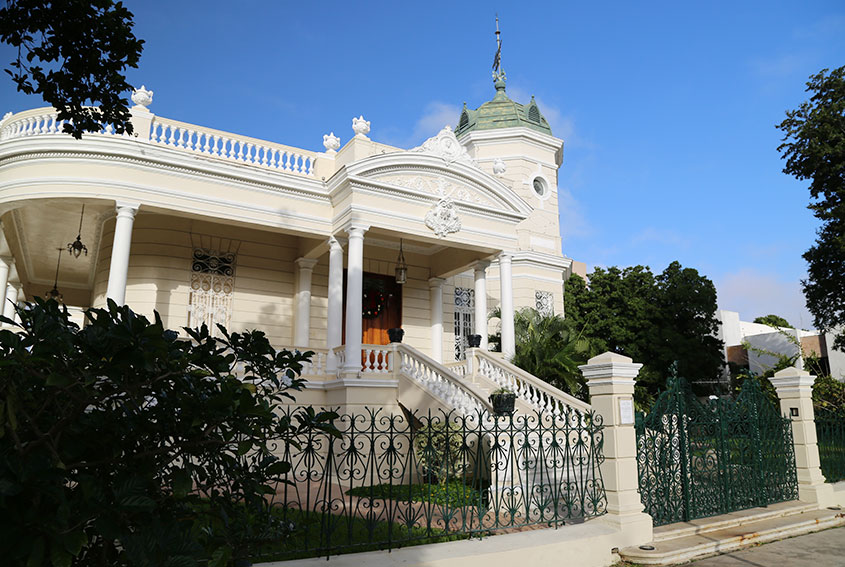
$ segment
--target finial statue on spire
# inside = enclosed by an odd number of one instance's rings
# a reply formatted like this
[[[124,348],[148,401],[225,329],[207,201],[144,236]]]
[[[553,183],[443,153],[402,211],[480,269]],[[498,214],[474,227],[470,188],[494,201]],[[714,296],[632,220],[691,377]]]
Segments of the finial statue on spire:
[[[501,33],[499,29],[499,24],[498,15],[496,15],[496,31],[495,31],[497,46],[497,50],[495,54],[492,68],[493,70],[492,75],[498,89],[500,80],[503,88],[506,80],[506,75],[504,70],[501,65],[501,48],[502,44],[501,37]]]

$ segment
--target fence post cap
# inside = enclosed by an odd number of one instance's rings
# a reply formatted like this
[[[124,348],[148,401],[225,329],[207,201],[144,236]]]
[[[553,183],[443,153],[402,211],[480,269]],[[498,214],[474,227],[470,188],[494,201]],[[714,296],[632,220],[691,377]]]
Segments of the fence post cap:
[[[780,388],[789,387],[812,386],[815,381],[816,377],[808,372],[794,367],[789,367],[775,373],[769,380],[776,389]]]
[[[608,351],[589,359],[587,365],[613,363],[627,363],[629,364],[633,362],[632,358],[616,353]]]

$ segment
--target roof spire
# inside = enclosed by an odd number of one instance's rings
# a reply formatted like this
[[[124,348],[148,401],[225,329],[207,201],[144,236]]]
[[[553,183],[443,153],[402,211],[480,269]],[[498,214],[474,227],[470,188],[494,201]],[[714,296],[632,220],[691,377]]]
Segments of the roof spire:
[[[499,29],[499,23],[498,16],[496,13],[496,29],[495,33],[497,46],[497,50],[495,54],[492,68],[493,70],[492,77],[497,91],[505,91],[506,75],[501,63],[501,48],[502,46],[501,33]]]

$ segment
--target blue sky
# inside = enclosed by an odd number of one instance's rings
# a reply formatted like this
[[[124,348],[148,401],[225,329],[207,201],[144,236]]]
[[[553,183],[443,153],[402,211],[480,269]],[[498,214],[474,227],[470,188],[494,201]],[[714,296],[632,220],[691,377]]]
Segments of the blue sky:
[[[811,245],[817,224],[807,209],[807,184],[782,175],[775,124],[805,99],[804,84],[811,73],[845,64],[845,5],[841,1],[773,2],[499,2],[320,2],[304,3],[243,1],[167,2],[126,0],[136,17],[136,35],[147,41],[139,69],[129,71],[130,82],[156,91],[151,111],[175,119],[320,151],[323,134],[333,130],[345,142],[351,135],[351,117],[362,114],[372,122],[371,138],[400,146],[414,146],[447,123],[455,125],[462,102],[474,108],[493,97],[490,70],[494,48],[494,15],[498,11],[503,35],[503,65],[508,74],[508,94],[524,103],[533,93],[556,134],[567,142],[559,184],[564,254],[593,266],[648,264],[657,273],[674,259],[710,277],[718,286],[720,307],[739,311],[745,320],[773,311],[804,327],[812,325],[798,285],[806,270],[801,254]],[[11,81],[0,84],[0,112],[41,106],[40,101],[15,93]],[[11,61],[12,52],[3,46],[0,62]]]

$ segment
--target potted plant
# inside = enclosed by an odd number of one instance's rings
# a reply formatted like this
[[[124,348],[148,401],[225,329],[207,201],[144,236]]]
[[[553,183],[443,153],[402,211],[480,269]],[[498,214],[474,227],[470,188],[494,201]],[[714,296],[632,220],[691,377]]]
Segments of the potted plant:
[[[482,336],[479,334],[474,334],[467,337],[468,345],[471,348],[479,348],[481,343]]]
[[[515,404],[516,394],[508,388],[502,387],[492,392],[488,398],[493,408],[494,415],[499,416],[513,415],[515,408]]]
[[[391,343],[401,343],[404,335],[404,330],[400,328],[389,328],[388,331],[388,336]]]

